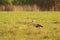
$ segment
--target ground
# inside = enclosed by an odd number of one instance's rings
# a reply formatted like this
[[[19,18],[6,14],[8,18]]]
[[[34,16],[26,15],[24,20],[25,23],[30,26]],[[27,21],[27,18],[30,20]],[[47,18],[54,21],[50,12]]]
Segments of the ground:
[[[0,40],[60,40],[60,12],[52,12],[54,11],[50,12],[52,11],[46,12],[47,11],[43,12],[44,11],[38,12],[30,12],[22,11],[20,12],[0,12]],[[32,21],[33,19],[37,21],[35,22],[38,23],[42,25],[44,27],[40,28],[37,28],[32,25]]]

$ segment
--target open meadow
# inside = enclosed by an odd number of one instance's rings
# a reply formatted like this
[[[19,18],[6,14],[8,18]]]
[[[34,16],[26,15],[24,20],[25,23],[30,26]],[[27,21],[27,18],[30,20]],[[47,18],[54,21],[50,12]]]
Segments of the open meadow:
[[[60,40],[60,12],[49,12],[51,11],[47,12],[42,12],[44,11],[38,12],[28,12],[23,11],[19,12],[0,12],[0,40]],[[40,28],[36,28],[36,27],[32,25],[32,20],[36,20],[36,23],[38,23],[42,25],[44,27]]]

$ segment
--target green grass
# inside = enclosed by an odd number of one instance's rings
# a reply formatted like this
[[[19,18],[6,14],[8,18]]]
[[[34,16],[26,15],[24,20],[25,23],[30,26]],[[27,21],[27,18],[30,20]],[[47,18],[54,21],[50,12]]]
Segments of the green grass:
[[[28,12],[22,11],[24,12],[0,12],[0,40],[60,40],[60,12]],[[31,19],[37,20],[35,21],[43,26],[43,28],[37,28],[33,26],[31,22],[33,20]]]

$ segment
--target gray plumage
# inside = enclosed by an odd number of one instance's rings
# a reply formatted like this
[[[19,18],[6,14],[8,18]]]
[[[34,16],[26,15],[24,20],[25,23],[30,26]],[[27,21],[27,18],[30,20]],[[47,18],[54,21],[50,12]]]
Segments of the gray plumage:
[[[40,27],[44,27],[41,25],[36,23],[36,20],[32,20],[33,26],[38,27],[36,28]]]

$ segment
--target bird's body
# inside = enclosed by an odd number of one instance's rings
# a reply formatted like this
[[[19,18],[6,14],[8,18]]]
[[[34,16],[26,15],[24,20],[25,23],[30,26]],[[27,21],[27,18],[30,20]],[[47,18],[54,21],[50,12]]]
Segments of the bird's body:
[[[33,26],[37,27],[35,28],[44,27],[41,25],[36,23],[35,20],[32,20]]]
[[[33,26],[37,27],[36,28],[40,27],[44,27],[42,25],[38,24],[33,24]]]

